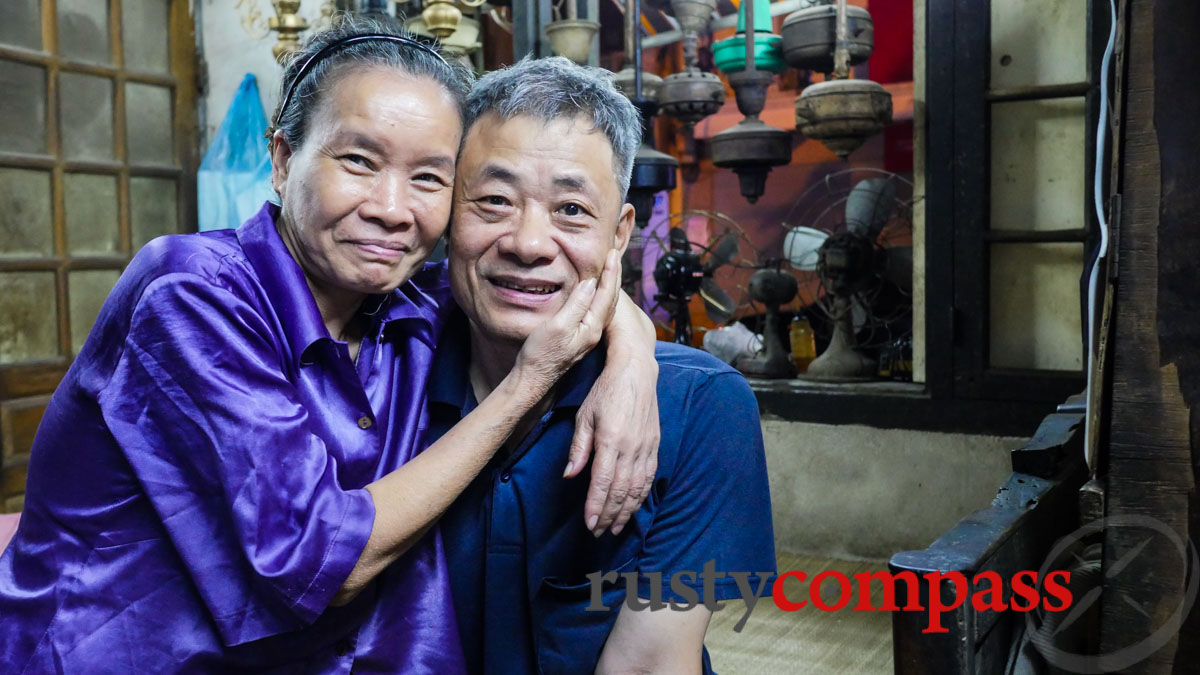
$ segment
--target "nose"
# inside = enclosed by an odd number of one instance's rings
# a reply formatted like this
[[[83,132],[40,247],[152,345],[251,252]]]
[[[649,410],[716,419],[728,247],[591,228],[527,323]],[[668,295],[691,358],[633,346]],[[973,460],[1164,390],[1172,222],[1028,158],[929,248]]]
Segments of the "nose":
[[[526,266],[552,260],[558,248],[553,236],[554,231],[549,213],[538,205],[523,209],[514,228],[497,242],[498,249],[501,254],[515,259]]]
[[[406,177],[393,172],[384,171],[377,175],[359,208],[360,217],[388,229],[392,229],[410,226],[414,223],[413,200],[414,195]]]

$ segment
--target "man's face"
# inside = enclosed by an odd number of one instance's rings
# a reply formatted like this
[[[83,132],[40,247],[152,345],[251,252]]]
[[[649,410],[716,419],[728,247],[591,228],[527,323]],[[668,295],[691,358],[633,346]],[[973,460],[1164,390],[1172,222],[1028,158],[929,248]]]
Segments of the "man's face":
[[[461,135],[459,111],[451,95],[434,80],[380,67],[329,75],[330,86],[309,120],[309,130],[299,148],[291,148],[278,133],[273,153],[273,183],[282,200],[281,235],[313,286],[334,291],[370,294],[390,291],[406,281],[426,259],[448,223],[453,194],[454,164]]]
[[[529,116],[517,116],[506,121],[491,113],[480,118],[469,130],[458,163],[453,220],[449,238],[450,279],[455,298],[476,327],[490,339],[520,344],[533,330],[555,314],[578,283],[600,275],[608,252],[615,248],[623,252],[633,227],[633,207],[624,203],[614,176],[612,147],[602,131],[593,129],[590,118],[559,119],[548,123]]]

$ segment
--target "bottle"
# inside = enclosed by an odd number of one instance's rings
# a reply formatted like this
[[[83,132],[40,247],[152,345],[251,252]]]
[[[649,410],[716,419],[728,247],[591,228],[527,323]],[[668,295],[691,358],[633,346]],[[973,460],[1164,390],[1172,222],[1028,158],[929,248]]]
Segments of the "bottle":
[[[892,373],[892,379],[899,381],[912,381],[913,373],[913,349],[912,336],[908,335],[900,338],[896,341],[896,363]]]
[[[805,372],[810,364],[816,357],[815,340],[811,325],[807,319],[798,316],[791,322],[789,332],[792,358],[798,372]]]

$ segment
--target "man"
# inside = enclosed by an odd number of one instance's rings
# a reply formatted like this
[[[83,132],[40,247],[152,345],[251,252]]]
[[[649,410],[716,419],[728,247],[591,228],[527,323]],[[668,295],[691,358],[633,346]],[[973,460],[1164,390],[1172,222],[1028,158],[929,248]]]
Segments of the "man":
[[[702,640],[715,602],[744,595],[730,576],[703,583],[700,571],[748,572],[756,595],[775,566],[767,479],[756,403],[743,377],[703,351],[660,342],[658,392],[662,437],[653,492],[624,530],[597,538],[575,517],[588,489],[584,481],[563,478],[577,409],[605,361],[599,351],[583,359],[518,425],[506,445],[448,511],[442,521],[459,629],[471,671],[495,673],[688,672],[709,671]],[[463,314],[443,334],[429,389],[430,425],[425,442],[433,442],[485,398],[513,366],[525,338],[560,307],[575,286],[599,275],[609,252],[625,250],[634,222],[633,208],[624,199],[641,130],[637,112],[601,72],[555,58],[524,62],[481,78],[469,98],[466,136],[459,160],[449,247],[451,288]],[[636,611],[624,605],[625,578],[594,573],[637,572],[636,595],[691,608]],[[666,581],[683,571],[678,585]]]

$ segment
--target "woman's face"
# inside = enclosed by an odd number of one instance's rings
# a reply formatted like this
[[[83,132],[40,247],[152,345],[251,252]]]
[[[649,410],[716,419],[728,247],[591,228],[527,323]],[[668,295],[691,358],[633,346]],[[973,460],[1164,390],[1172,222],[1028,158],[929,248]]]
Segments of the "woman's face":
[[[408,75],[388,67],[352,69],[340,78],[335,70],[325,80],[330,83],[309,120],[309,130],[300,147],[290,147],[278,132],[274,138],[272,182],[282,201],[281,236],[303,270],[318,300],[388,292],[402,284],[421,266],[447,225],[452,201],[455,160],[462,131],[458,107],[450,94],[433,79]]]

